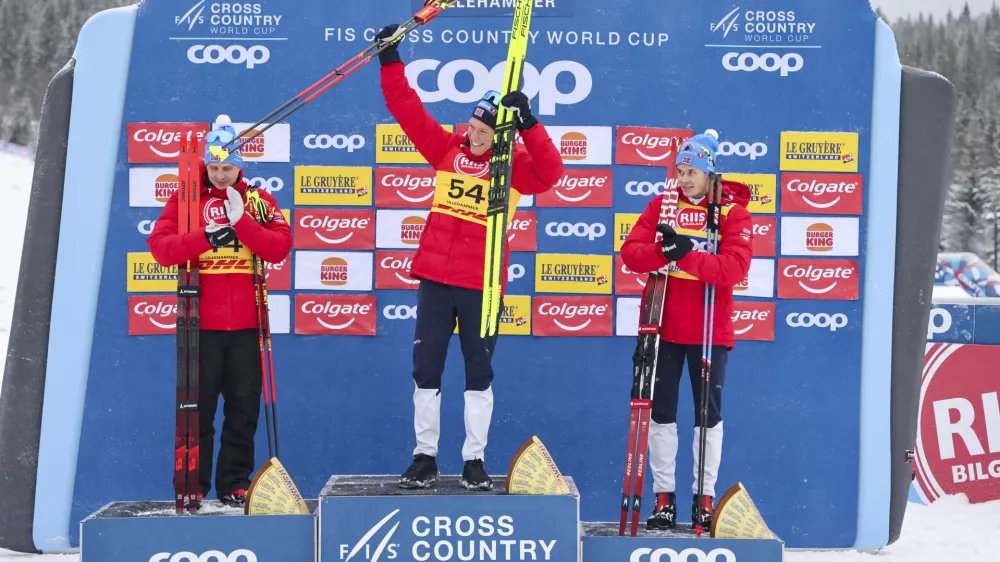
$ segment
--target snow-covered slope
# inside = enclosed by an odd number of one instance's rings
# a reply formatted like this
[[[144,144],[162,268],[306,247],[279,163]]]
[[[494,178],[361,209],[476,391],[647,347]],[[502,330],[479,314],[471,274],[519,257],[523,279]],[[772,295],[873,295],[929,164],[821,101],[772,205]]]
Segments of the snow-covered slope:
[[[0,150],[0,199],[3,205],[4,217],[0,224],[0,284],[0,378],[5,362],[12,314],[17,287],[17,281],[33,172],[34,161],[27,157]]]

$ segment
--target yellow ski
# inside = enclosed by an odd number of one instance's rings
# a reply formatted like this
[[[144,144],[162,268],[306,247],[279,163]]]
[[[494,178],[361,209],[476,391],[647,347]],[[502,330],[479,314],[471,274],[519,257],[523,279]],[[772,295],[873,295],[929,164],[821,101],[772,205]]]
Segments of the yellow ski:
[[[494,139],[490,162],[491,183],[488,196],[486,245],[485,252],[481,337],[497,334],[500,315],[499,306],[505,247],[513,153],[516,129],[514,121],[514,113],[501,106],[498,109]],[[524,62],[528,43],[531,14],[534,0],[517,0],[515,10],[503,84],[501,90],[501,98],[520,87]]]

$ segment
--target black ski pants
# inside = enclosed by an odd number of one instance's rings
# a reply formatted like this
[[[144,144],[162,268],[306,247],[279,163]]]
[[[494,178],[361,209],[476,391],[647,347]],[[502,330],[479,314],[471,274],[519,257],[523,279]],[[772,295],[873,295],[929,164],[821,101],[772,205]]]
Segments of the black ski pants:
[[[702,371],[702,346],[677,344],[660,340],[659,345],[652,409],[652,421],[658,424],[667,424],[676,423],[679,388],[685,360],[687,360],[689,377],[693,391],[695,414],[695,426],[699,426],[701,421]],[[715,427],[721,420],[722,394],[728,357],[728,347],[712,345],[709,385],[708,422],[706,427]]]
[[[224,418],[215,475],[216,492],[219,497],[238,489],[248,489],[254,469],[254,440],[261,408],[262,374],[258,333],[256,329],[231,331],[201,330],[200,335],[200,372],[199,419],[200,449],[199,490],[206,498],[211,486],[215,429],[213,424],[221,393]]]
[[[454,332],[457,318],[461,347],[465,361],[466,391],[485,391],[490,387],[494,376],[491,361],[499,333],[484,338],[480,338],[483,291],[452,286],[424,279],[419,284],[413,358],[413,377],[419,389],[440,389],[448,346]],[[501,298],[500,308],[502,312],[503,303]]]

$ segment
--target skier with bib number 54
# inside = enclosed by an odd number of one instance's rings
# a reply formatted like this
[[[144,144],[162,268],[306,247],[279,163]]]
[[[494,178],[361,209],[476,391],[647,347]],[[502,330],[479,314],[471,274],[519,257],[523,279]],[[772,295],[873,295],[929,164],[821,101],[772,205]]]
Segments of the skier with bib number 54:
[[[636,273],[648,273],[670,265],[661,325],[649,435],[649,458],[656,501],[654,512],[647,522],[648,529],[670,529],[676,526],[675,470],[678,441],[676,418],[679,384],[686,359],[695,404],[694,469],[692,523],[701,509],[704,524],[710,525],[718,471],[721,461],[723,429],[721,410],[728,354],[734,345],[732,291],[748,274],[752,256],[752,219],[746,208],[751,196],[750,188],[738,182],[722,180],[718,250],[714,255],[707,248],[707,201],[716,167],[715,159],[718,152],[718,133],[710,130],[682,143],[676,161],[680,192],[676,230],[665,224],[658,224],[663,195],[654,198],[642,214],[621,248],[621,255],[626,266]],[[698,489],[701,413],[701,372],[706,282],[717,285],[712,344],[703,495],[701,505],[697,503]],[[660,243],[654,241],[658,230],[663,236]]]
[[[147,241],[153,257],[161,266],[168,267],[197,259],[200,275],[199,442],[199,501],[211,490],[215,428],[214,421],[220,394],[223,398],[224,418],[215,479],[217,497],[226,505],[243,506],[254,468],[254,438],[258,424],[262,389],[262,368],[259,350],[257,313],[252,253],[269,263],[279,263],[288,255],[292,244],[291,230],[275,200],[271,195],[250,185],[244,176],[242,155],[237,150],[223,160],[216,153],[236,137],[228,116],[220,115],[216,122],[216,129],[206,134],[204,158],[201,168],[200,200],[203,208],[193,212],[206,225],[185,235],[178,234],[178,197],[176,192],[170,196]]]
[[[447,349],[457,321],[465,368],[464,416],[466,437],[462,451],[464,466],[461,482],[469,490],[491,490],[493,484],[483,465],[493,407],[492,383],[494,376],[491,361],[498,335],[480,338],[486,237],[486,213],[490,179],[489,163],[499,105],[515,111],[515,125],[525,146],[515,143],[508,216],[512,218],[521,194],[538,194],[553,188],[564,172],[562,158],[542,124],[532,115],[527,95],[517,90],[502,97],[497,91],[489,91],[472,111],[468,134],[448,133],[427,111],[409,83],[395,42],[380,53],[381,86],[387,107],[421,155],[438,172],[431,210],[409,273],[420,282],[417,297],[417,315],[413,354],[415,448],[413,462],[400,478],[399,485],[405,488],[429,488],[439,476],[436,460],[440,430],[441,384]],[[375,38],[382,42],[395,39],[399,25],[384,27]],[[510,254],[505,242],[504,269]]]

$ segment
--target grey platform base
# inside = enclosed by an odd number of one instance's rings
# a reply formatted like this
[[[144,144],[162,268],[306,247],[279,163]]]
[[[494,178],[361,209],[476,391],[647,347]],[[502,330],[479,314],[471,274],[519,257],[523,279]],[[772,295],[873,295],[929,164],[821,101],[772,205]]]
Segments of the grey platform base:
[[[640,521],[636,537],[649,538],[695,538],[693,526],[689,523],[679,523],[675,529],[659,531],[651,531],[646,529],[645,519]],[[619,522],[581,522],[581,530],[583,536],[604,537],[618,537]],[[631,537],[629,533],[630,527],[626,527],[626,536]],[[707,535],[704,532],[702,536]]]
[[[506,475],[491,476],[493,483],[493,489],[489,491],[474,491],[463,488],[460,475],[442,475],[434,485],[428,488],[407,489],[398,486],[398,476],[386,475],[332,475],[320,492],[319,497],[341,497],[354,496],[358,497],[375,496],[466,496],[505,495]],[[579,498],[579,492],[572,478],[567,476],[565,477],[574,497]]]

